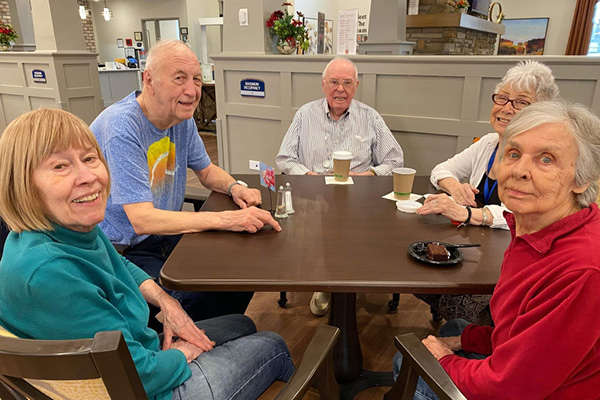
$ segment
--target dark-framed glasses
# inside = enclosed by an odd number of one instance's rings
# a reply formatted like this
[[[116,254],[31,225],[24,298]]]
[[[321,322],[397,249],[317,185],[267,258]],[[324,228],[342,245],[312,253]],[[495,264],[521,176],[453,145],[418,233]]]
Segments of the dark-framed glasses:
[[[518,99],[510,99],[506,95],[500,94],[492,94],[492,101],[496,104],[502,106],[506,105],[507,103],[511,103],[512,107],[517,110],[521,110],[532,104],[528,101],[523,99],[516,98]]]
[[[331,88],[335,88],[339,87],[340,83],[344,88],[345,89],[350,89],[354,86],[355,82],[355,81],[348,79],[344,80],[332,79],[334,78],[327,80],[327,85]]]

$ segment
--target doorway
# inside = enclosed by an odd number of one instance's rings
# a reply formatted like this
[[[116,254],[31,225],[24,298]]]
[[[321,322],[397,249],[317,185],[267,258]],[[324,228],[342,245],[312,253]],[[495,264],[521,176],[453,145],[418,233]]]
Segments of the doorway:
[[[180,26],[178,18],[164,18],[162,19],[142,19],[142,27],[145,34],[143,35],[144,43],[144,49],[147,51],[160,40],[171,39],[180,40]]]

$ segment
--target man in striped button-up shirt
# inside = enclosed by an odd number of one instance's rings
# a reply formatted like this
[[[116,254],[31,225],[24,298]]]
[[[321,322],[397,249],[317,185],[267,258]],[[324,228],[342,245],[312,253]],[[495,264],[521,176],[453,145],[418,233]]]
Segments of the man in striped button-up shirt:
[[[334,151],[350,151],[353,155],[350,168],[350,175],[391,175],[394,168],[403,166],[403,151],[380,115],[373,108],[353,99],[359,83],[356,66],[350,60],[337,56],[326,67],[322,76],[322,88],[327,98],[311,102],[301,107],[297,112],[284,138],[276,159],[277,165],[284,173],[294,175],[304,175],[331,174],[333,170],[332,155]],[[310,311],[317,316],[327,315],[329,307],[329,293],[318,292],[313,294],[310,304]]]
[[[332,153],[339,150],[350,151],[354,156],[351,162],[350,175],[390,175],[394,168],[403,166],[403,152],[381,116],[373,108],[353,99],[359,83],[356,66],[348,59],[337,57],[326,66],[322,78],[322,88],[326,98],[307,103],[298,110],[284,138],[276,159],[277,166],[285,173],[294,175],[313,174],[332,174]]]

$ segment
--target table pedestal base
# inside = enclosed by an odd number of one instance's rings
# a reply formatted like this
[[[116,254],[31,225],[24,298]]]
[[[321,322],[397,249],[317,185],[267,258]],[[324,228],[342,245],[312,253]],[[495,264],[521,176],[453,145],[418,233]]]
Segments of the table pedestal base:
[[[362,391],[371,387],[392,386],[394,382],[392,372],[380,372],[376,371],[362,370],[361,374],[355,381],[347,383],[340,384],[340,400],[351,400]]]
[[[340,336],[334,348],[334,366],[336,379],[340,385],[340,399],[352,399],[361,391],[371,387],[380,386],[393,386],[393,376],[391,372],[377,372],[365,370],[361,367],[363,361],[357,326],[356,313],[356,293],[331,293],[331,305],[329,319],[329,324],[340,328]]]

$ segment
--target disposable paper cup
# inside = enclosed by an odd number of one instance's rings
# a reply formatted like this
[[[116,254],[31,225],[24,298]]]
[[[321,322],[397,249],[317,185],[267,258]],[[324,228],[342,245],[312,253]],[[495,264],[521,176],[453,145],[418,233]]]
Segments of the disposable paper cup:
[[[410,195],[411,193],[415,175],[417,170],[410,168],[397,168],[392,171],[393,173],[393,185],[394,197],[399,200],[406,200],[410,199]]]
[[[343,182],[347,181],[349,176],[350,164],[353,157],[352,153],[347,151],[337,151],[333,153],[334,179],[337,181]]]

